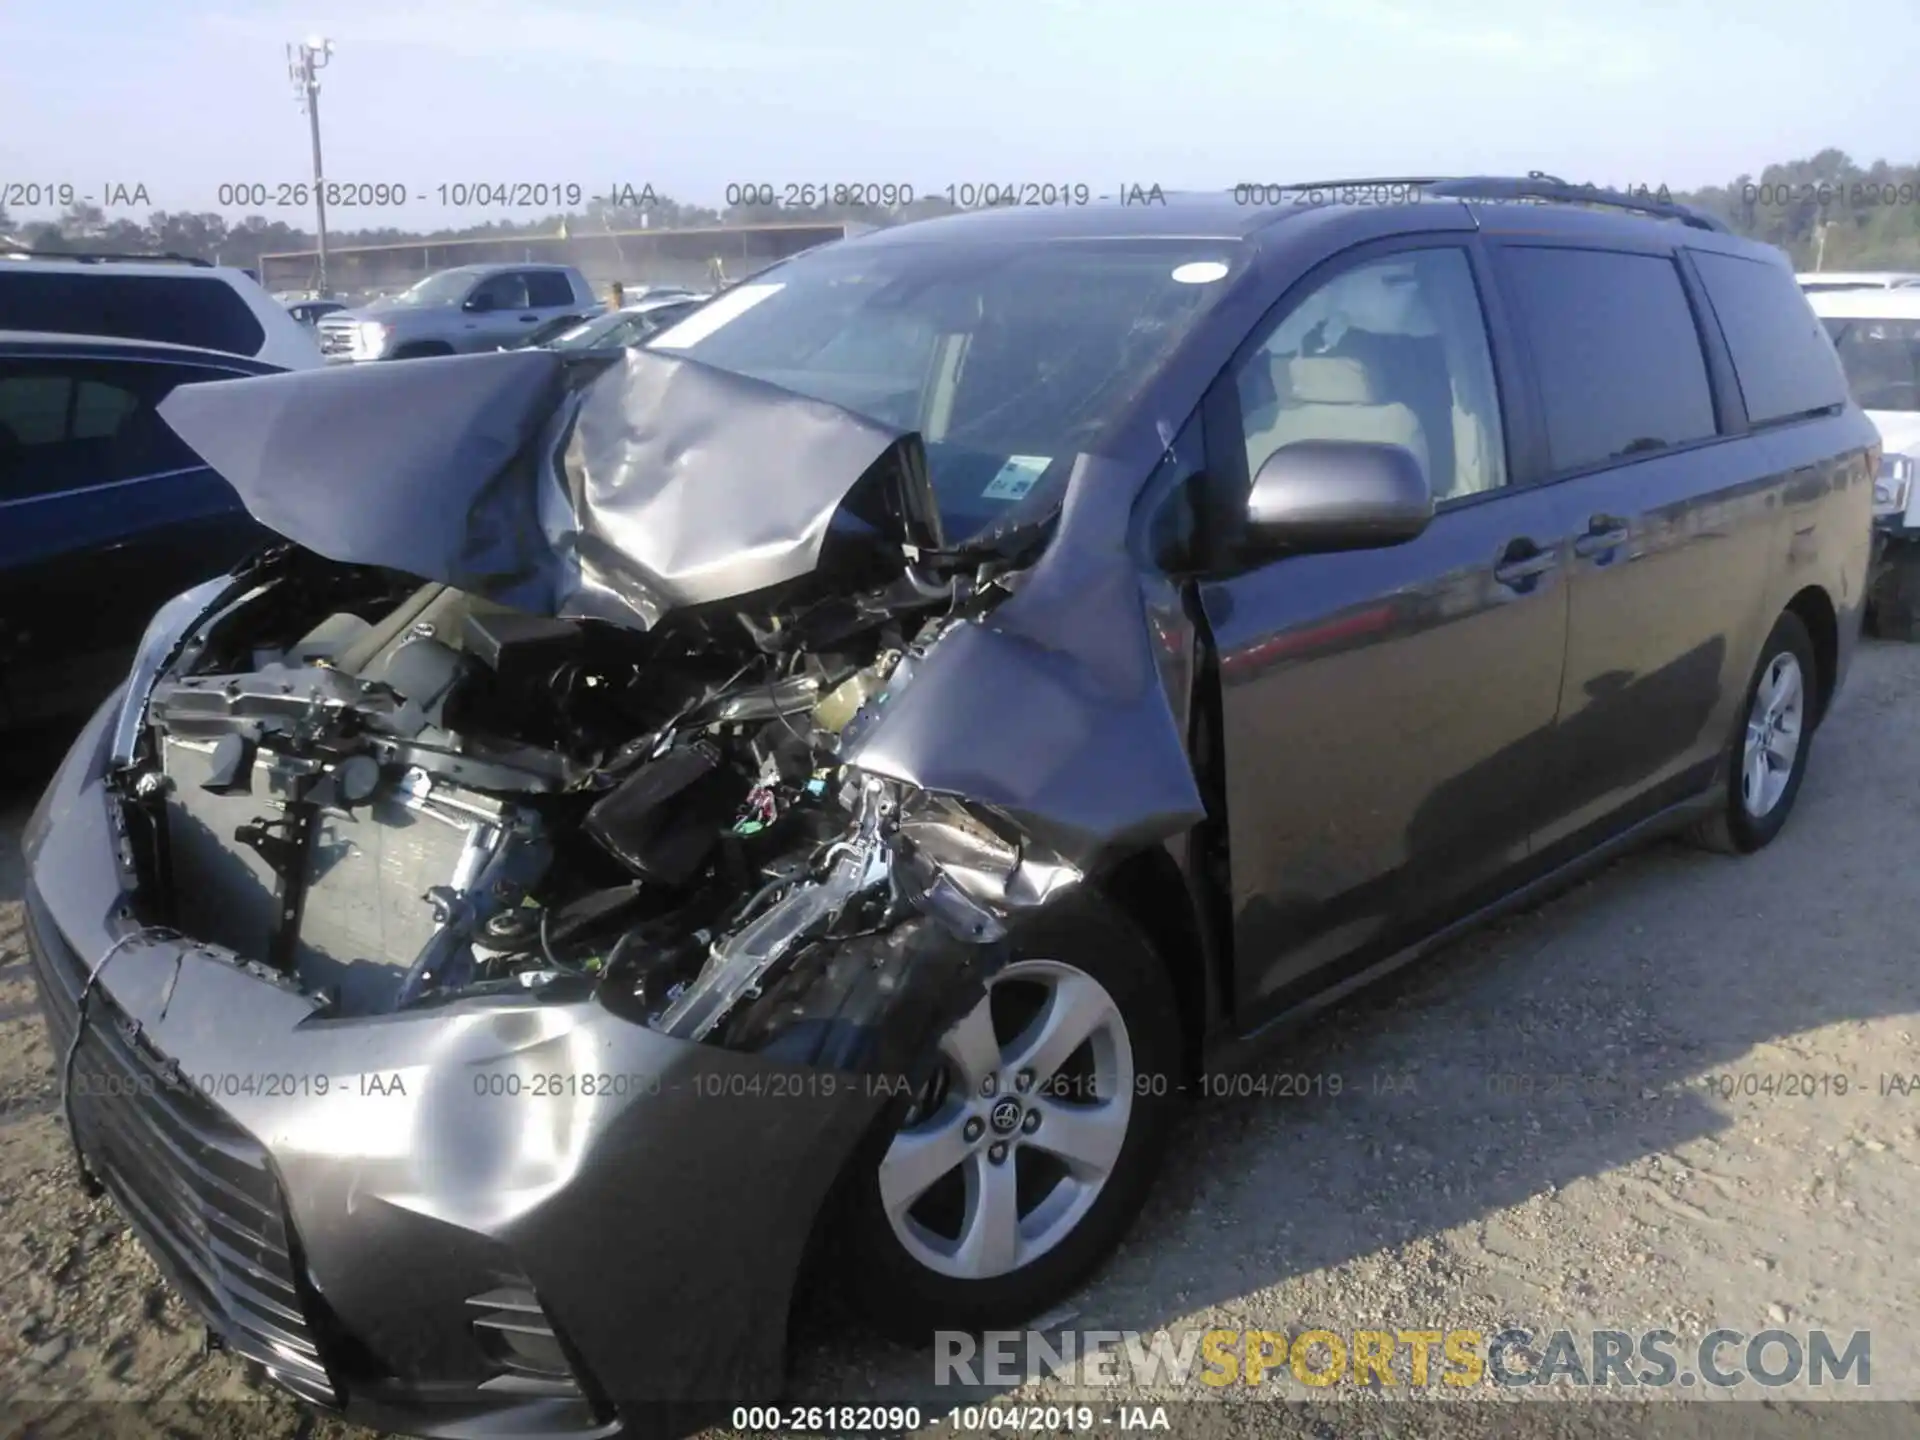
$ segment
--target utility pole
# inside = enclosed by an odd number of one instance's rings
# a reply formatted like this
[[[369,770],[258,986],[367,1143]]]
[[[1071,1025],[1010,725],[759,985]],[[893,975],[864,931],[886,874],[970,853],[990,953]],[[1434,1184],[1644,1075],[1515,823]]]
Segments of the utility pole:
[[[320,37],[313,37],[297,45],[287,45],[289,73],[294,85],[295,94],[309,118],[318,240],[318,289],[322,297],[330,293],[327,270],[327,233],[318,98],[320,87],[316,72],[327,64],[333,52],[333,41]]]

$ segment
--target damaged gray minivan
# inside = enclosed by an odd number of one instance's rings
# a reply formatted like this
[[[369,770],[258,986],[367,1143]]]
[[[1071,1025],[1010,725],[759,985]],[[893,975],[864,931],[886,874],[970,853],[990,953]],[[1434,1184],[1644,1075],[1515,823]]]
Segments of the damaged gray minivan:
[[[697,1422],[714,1405],[778,1393],[788,1308],[806,1267],[896,1334],[1016,1322],[1057,1301],[1112,1249],[1140,1206],[1191,1078],[1479,919],[1637,841],[1686,826],[1733,852],[1764,846],[1784,823],[1858,634],[1878,445],[1782,258],[1678,207],[1496,180],[1422,183],[1395,203],[1238,204],[1224,195],[1143,207],[997,211],[907,226],[807,253],[719,296],[644,348],[612,357],[509,352],[193,386],[163,415],[286,543],[164,609],[125,688],[80,737],[27,830],[29,935],[77,1153],[221,1340],[310,1402],[414,1433],[598,1433]]]

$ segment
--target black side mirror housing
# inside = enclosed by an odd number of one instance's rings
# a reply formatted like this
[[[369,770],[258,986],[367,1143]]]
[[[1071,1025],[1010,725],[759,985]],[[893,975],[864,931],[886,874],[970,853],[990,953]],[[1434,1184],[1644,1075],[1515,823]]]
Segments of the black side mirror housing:
[[[1260,552],[1330,551],[1387,547],[1411,541],[1425,530],[1435,512],[1432,490],[1421,461],[1412,451],[1400,445],[1342,440],[1306,440],[1283,446],[1265,460],[1254,478],[1245,508],[1243,542]]]

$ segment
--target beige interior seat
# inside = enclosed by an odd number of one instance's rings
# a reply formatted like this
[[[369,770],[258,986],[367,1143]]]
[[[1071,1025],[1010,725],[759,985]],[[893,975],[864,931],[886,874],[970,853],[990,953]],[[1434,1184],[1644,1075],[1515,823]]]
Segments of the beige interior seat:
[[[1412,408],[1402,402],[1382,400],[1376,378],[1358,358],[1328,356],[1280,356],[1273,359],[1272,378],[1279,404],[1269,425],[1249,433],[1247,445],[1250,475],[1278,448],[1303,440],[1342,440],[1396,444],[1411,450],[1429,475],[1430,454],[1421,423]]]

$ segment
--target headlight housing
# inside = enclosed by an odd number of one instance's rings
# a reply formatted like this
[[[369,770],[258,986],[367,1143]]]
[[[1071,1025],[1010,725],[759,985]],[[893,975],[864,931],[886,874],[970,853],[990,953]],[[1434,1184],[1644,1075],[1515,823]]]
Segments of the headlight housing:
[[[377,359],[384,351],[391,336],[391,328],[381,322],[363,321],[357,324],[355,332],[355,353],[358,358]]]
[[[1903,515],[1908,506],[1915,474],[1915,461],[1911,456],[1883,454],[1873,493],[1873,512],[1876,517]]]

